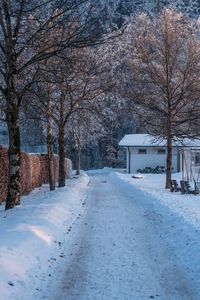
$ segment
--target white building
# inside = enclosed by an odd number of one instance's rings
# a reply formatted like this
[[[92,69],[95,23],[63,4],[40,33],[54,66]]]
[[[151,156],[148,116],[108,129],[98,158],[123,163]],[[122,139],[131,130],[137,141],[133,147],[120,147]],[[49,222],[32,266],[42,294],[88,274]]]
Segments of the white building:
[[[183,163],[182,172],[182,176],[183,180],[191,181],[195,180],[196,182],[200,182],[200,147],[196,146],[197,147],[184,147],[182,150],[182,165]]]
[[[155,168],[156,166],[162,167],[166,167],[166,140],[159,140],[152,136],[147,134],[130,134],[124,136],[124,138],[120,141],[119,146],[126,147],[126,163],[127,173],[136,173],[139,169],[143,169],[147,167]],[[198,156],[200,152],[200,141],[196,140],[192,141],[185,139],[183,143],[173,143],[173,148],[172,150],[173,154],[172,158],[173,172],[179,172],[184,169],[185,174],[188,174],[191,163],[190,160],[196,156]],[[193,151],[193,156],[187,156],[183,154],[189,151]],[[196,162],[199,160],[196,158]],[[187,164],[189,167],[188,169]]]

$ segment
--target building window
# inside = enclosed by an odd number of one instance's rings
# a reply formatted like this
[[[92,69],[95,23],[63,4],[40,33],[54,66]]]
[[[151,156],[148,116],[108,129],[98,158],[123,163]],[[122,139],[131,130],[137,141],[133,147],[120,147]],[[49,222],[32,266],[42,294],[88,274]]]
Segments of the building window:
[[[145,149],[138,149],[138,154],[146,154],[147,152],[147,150]]]
[[[163,155],[161,154],[166,154],[166,150],[164,149],[159,149],[158,148],[157,153]]]
[[[195,165],[200,166],[200,153],[195,153]]]

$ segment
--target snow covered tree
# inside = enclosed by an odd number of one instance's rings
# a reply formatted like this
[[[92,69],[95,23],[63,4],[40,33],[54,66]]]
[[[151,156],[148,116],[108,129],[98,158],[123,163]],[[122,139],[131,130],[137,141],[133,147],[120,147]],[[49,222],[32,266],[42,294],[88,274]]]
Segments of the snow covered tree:
[[[190,20],[183,14],[173,9],[165,8],[159,16],[151,19],[145,14],[139,15],[136,20],[132,20],[127,27],[125,42],[127,53],[127,70],[126,93],[134,104],[133,109],[140,117],[147,132],[154,135],[158,138],[164,138],[167,140],[166,181],[166,187],[169,189],[172,169],[172,142],[177,139],[181,139],[194,135],[189,124],[193,121],[199,119],[199,106],[200,50],[200,44],[197,30]]]

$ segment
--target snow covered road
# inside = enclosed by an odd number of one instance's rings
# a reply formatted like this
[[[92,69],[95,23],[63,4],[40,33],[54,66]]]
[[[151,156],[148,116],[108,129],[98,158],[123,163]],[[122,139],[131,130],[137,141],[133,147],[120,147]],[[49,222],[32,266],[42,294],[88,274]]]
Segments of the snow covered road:
[[[174,215],[166,209],[157,209],[151,201],[147,201],[145,194],[137,191],[132,186],[130,190],[113,177],[104,172],[91,172],[87,195],[83,211],[79,218],[73,223],[62,250],[63,254],[54,272],[49,275],[49,282],[43,289],[41,299],[57,300],[55,299],[68,300],[143,300],[147,299],[178,300],[198,300],[200,296],[192,279],[171,246],[166,237],[169,233],[169,224],[174,221]]]

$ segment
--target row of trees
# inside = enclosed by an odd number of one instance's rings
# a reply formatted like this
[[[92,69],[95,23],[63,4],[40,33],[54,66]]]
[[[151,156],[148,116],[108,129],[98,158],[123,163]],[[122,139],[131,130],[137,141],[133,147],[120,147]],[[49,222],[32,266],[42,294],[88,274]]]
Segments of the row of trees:
[[[101,38],[93,15],[94,1],[84,0],[69,0],[63,1],[51,0],[18,0],[10,1],[0,0],[0,98],[1,120],[7,123],[9,138],[9,173],[8,192],[6,202],[6,210],[20,204],[20,118],[22,113],[27,112],[31,118],[38,118],[44,121],[47,139],[49,163],[50,185],[51,190],[55,189],[55,180],[53,176],[53,131],[58,135],[59,153],[59,186],[65,186],[65,135],[67,123],[73,135],[77,145],[79,145],[79,138],[76,128],[80,129],[83,124],[82,120],[89,118],[95,113],[97,119],[102,107],[102,95],[107,93],[110,82],[104,75],[110,63],[103,60],[108,58],[107,54],[103,55],[104,47],[101,43],[105,43],[107,38]]]
[[[112,83],[108,81],[108,75],[109,71],[105,64],[109,62],[107,57],[103,55],[103,46],[91,48],[77,49],[63,51],[61,57],[53,58],[39,67],[41,71],[37,80],[28,93],[29,101],[27,101],[29,113],[29,118],[43,120],[47,137],[48,154],[50,163],[49,167],[50,181],[50,190],[55,189],[55,180],[52,178],[53,174],[53,145],[55,142],[55,136],[58,136],[57,140],[59,152],[59,187],[65,186],[65,146],[66,134],[70,135],[71,139],[74,143],[78,153],[77,162],[79,162],[77,166],[77,173],[80,174],[80,148],[92,134],[92,137],[98,129],[98,134],[102,131],[102,127],[100,116],[103,112],[103,100],[106,94],[108,94]]]

